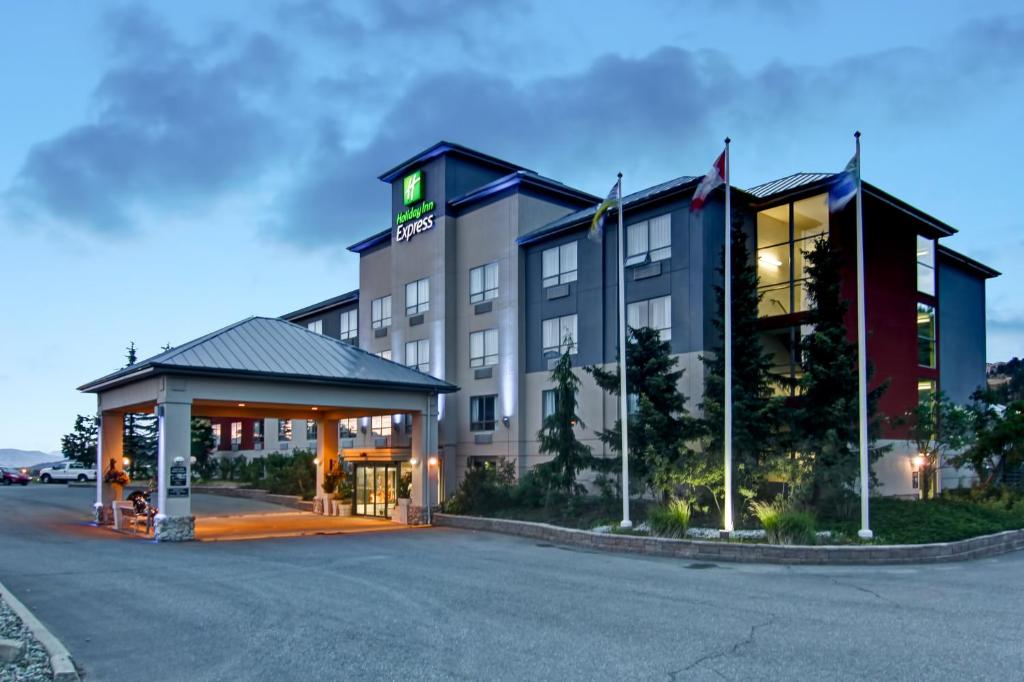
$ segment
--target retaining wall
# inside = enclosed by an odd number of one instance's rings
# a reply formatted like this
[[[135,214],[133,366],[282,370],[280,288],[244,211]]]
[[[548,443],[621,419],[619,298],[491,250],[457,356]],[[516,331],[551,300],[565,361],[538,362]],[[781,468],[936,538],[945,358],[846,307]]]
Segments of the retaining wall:
[[[193,485],[191,489],[193,493],[213,494],[229,497],[245,498],[288,507],[309,512],[313,511],[313,501],[305,501],[295,496],[272,494],[262,490],[215,486]]]
[[[682,540],[615,534],[569,529],[540,523],[491,518],[437,514],[432,518],[434,525],[515,535],[549,543],[609,551],[681,558],[692,560],[788,564],[888,564],[945,562],[983,558],[1024,549],[1024,530],[1007,531],[954,542],[913,545],[874,545],[786,546],[752,543]]]

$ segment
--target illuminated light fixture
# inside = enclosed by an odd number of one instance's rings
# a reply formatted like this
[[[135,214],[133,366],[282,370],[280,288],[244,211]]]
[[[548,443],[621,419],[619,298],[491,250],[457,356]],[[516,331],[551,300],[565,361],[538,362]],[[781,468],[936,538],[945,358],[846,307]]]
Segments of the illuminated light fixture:
[[[502,417],[502,421],[503,425],[507,428],[510,428],[510,416],[506,416],[508,415]]]
[[[923,465],[925,461],[925,457],[921,454],[912,457],[912,463],[915,468],[920,469]]]
[[[759,255],[758,260],[759,264],[776,268],[782,267],[782,261],[778,259],[773,256],[767,255]]]
[[[195,456],[191,456],[190,459],[190,464],[195,465],[197,461],[197,459]]]
[[[243,402],[239,402],[241,403],[238,403],[238,407],[243,407],[243,408],[247,406],[247,404]]]
[[[418,464],[418,459],[414,457],[413,457],[409,459],[410,464],[414,466]]]
[[[428,460],[428,465],[431,466],[436,466],[438,462],[438,460],[436,456],[431,456]]]
[[[930,315],[920,315],[917,317],[917,321],[920,325],[920,323],[926,323],[930,322],[932,318],[931,317]]]
[[[130,458],[126,457],[124,457],[122,461],[124,466],[130,466],[131,462]]]
[[[925,250],[918,250],[917,252],[917,256],[920,257],[928,255],[929,252]]]
[[[316,406],[314,406],[310,408],[314,411],[316,411],[320,409]]]
[[[314,465],[319,466],[320,463],[320,459],[315,457],[313,461]]]

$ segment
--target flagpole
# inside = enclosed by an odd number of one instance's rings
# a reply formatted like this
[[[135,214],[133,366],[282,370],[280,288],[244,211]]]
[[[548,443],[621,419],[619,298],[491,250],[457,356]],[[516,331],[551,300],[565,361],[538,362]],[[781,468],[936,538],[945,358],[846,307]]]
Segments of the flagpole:
[[[856,148],[856,219],[857,271],[857,313],[858,335],[858,398],[861,514],[861,528],[857,535],[862,539],[871,539],[873,535],[869,522],[869,481],[870,477],[868,451],[866,320],[865,303],[863,225],[862,204],[862,197],[860,131],[854,133]]]
[[[730,179],[730,137],[725,139],[725,159],[724,163],[725,177],[724,262],[724,384],[724,508],[723,531],[726,535],[734,530],[732,491],[733,446],[732,379],[732,277],[731,252],[731,202]]]
[[[622,500],[623,506],[621,528],[631,528],[633,524],[630,519],[629,506],[628,434],[628,404],[626,358],[626,348],[625,287],[624,264],[625,254],[624,245],[622,175],[620,171],[617,182],[618,216],[618,250],[617,254],[618,268],[619,365],[620,379],[620,417],[622,440],[621,446],[622,460]]]

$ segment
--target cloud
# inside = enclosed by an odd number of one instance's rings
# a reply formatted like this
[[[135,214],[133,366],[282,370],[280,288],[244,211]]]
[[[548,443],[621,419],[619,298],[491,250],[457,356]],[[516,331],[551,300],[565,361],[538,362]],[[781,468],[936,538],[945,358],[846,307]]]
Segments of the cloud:
[[[199,46],[177,42],[164,23],[144,9],[127,9],[108,14],[104,24],[115,62],[92,94],[95,118],[31,148],[6,197],[13,209],[33,218],[74,224],[99,233],[131,233],[133,208],[143,206],[175,211],[198,201],[213,199],[259,176],[281,149],[283,128],[271,111],[273,100],[287,85],[291,61],[288,51],[268,35],[219,32]]]

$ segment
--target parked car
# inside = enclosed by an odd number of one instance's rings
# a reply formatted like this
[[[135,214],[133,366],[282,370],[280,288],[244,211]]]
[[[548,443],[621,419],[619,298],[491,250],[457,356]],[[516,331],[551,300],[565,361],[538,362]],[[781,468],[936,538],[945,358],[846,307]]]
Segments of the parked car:
[[[6,467],[0,467],[0,484],[5,485],[19,484],[24,486],[29,484],[30,480],[27,469],[17,469]]]
[[[51,465],[40,470],[39,478],[42,483],[75,481],[84,482],[90,480],[96,481],[97,473],[94,468],[87,468],[84,464],[74,461],[65,461]]]

